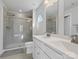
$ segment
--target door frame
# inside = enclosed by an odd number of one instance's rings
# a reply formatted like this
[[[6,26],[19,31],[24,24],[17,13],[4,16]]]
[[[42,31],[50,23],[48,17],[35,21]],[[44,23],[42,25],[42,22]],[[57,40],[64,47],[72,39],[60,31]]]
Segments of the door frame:
[[[63,16],[66,17],[64,16],[69,16],[70,18],[70,30],[69,34],[71,37],[71,33],[72,29],[71,31],[72,27],[72,17],[71,13],[67,13]]]

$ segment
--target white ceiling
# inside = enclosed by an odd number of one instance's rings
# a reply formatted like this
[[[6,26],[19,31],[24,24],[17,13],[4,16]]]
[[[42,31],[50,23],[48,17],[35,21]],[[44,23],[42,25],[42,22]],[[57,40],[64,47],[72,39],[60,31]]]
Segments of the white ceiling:
[[[56,2],[53,6],[49,6],[46,11],[47,11],[46,14],[49,18],[49,16],[52,17],[50,16],[55,17],[57,14],[57,7],[58,7]],[[74,6],[76,6],[78,4],[78,0],[64,0],[64,10],[67,10]]]
[[[36,7],[44,0],[2,0],[6,6],[7,6],[9,10],[13,11],[17,11],[16,12],[20,10],[21,8],[22,12],[26,12],[31,10],[35,7]],[[57,3],[54,4],[54,5],[47,8],[47,13],[46,11],[47,15],[48,16],[56,16],[57,14]],[[74,5],[77,5],[78,0],[64,0],[65,6],[65,10],[70,8]],[[30,13],[31,12],[29,12],[29,13]]]
[[[32,10],[33,8],[38,6],[42,1],[43,0],[2,0],[3,2],[8,8],[9,9],[13,11],[19,11],[20,9],[24,12],[26,12]]]

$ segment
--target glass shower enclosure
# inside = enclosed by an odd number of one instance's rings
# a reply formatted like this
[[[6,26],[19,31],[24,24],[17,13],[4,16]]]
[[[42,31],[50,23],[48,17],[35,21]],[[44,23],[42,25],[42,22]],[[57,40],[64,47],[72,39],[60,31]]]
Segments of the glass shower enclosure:
[[[3,37],[4,35],[3,42],[3,48],[6,49],[10,49],[24,46],[25,42],[33,41],[32,40],[32,19],[30,18],[22,18],[11,16],[7,16],[4,20],[4,25],[3,23],[4,28],[4,32]]]

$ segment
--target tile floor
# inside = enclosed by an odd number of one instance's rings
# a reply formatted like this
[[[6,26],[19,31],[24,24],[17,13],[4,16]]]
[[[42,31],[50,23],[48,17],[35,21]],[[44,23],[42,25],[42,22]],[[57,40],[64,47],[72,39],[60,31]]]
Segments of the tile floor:
[[[0,58],[1,59],[33,59],[31,54],[26,54],[24,50],[22,49],[18,49],[16,50],[8,51],[4,52]]]
[[[16,54],[14,55],[7,56],[3,57],[0,57],[0,59],[32,59],[32,56],[30,55],[20,54]]]

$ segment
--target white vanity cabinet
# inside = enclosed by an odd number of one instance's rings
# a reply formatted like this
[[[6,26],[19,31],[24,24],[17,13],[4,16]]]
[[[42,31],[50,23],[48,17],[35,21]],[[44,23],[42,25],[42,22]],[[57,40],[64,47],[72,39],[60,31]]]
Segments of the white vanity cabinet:
[[[41,58],[39,59],[49,59],[51,58],[47,55],[40,49],[40,54]]]
[[[44,42],[42,42],[37,39],[33,38],[34,44],[34,59],[64,59],[63,55],[59,53],[58,52],[53,50],[46,45],[42,43]]]
[[[34,43],[34,59],[50,59],[40,48],[39,46]]]

